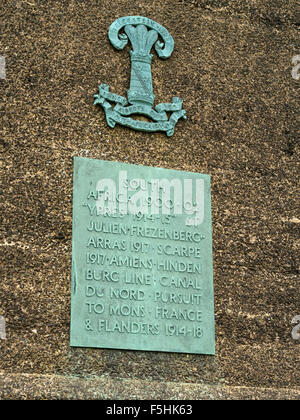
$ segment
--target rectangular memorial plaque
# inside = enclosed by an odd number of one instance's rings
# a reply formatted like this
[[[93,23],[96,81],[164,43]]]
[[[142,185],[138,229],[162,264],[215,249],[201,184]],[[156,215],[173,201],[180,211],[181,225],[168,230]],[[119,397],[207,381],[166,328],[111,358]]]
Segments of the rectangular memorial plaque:
[[[210,176],[202,174],[75,157],[74,164],[71,317],[71,346],[193,353],[214,354],[214,316]]]

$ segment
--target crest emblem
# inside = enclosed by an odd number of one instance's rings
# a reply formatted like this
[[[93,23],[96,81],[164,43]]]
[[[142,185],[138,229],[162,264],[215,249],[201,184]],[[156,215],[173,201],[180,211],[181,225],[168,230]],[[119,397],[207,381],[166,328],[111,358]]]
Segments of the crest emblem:
[[[171,103],[162,103],[153,107],[155,97],[153,93],[152,83],[151,64],[153,56],[151,52],[153,45],[159,57],[165,59],[171,56],[174,48],[174,40],[167,30],[162,26],[149,18],[138,16],[129,16],[120,18],[113,22],[109,29],[108,34],[109,40],[116,49],[121,50],[126,46],[129,39],[132,47],[130,52],[131,62],[131,70],[130,87],[127,92],[128,98],[110,92],[110,86],[102,83],[99,87],[99,93],[94,95],[95,99],[94,104],[98,104],[102,106],[105,112],[107,124],[113,129],[116,123],[129,127],[136,130],[149,132],[164,131],[169,136],[173,135],[176,124],[180,118],[186,118],[186,111],[182,109],[182,100],[174,96]],[[150,122],[136,120],[129,116],[134,115],[142,115],[150,119]],[[171,113],[168,119],[167,111]]]

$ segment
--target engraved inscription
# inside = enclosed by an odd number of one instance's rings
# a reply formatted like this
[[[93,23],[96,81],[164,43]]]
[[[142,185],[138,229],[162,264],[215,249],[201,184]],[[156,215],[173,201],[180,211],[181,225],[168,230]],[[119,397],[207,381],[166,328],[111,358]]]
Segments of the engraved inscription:
[[[81,175],[79,186],[74,195],[73,254],[76,269],[77,291],[72,297],[71,326],[71,345],[185,352],[214,354],[214,331],[212,273],[210,202],[205,204],[205,198],[209,197],[209,179],[205,176],[175,171],[177,176],[170,178],[168,171],[156,173],[154,169],[122,164],[120,169],[114,173],[112,163],[79,158],[76,166],[85,170],[86,178]],[[96,171],[97,165],[101,166],[101,171]],[[193,221],[187,224],[187,216]],[[151,337],[150,341],[145,341],[145,337]],[[186,191],[181,186],[190,187]]]

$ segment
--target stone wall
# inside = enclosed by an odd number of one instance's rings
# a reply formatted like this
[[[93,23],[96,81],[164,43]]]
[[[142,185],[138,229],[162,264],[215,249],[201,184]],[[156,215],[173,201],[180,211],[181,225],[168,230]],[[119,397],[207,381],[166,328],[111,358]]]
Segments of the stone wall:
[[[299,341],[292,338],[292,318],[300,314],[299,271],[299,202],[296,197],[299,177],[299,148],[296,129],[298,103],[296,93],[299,82],[291,77],[292,57],[297,54],[299,20],[296,14],[296,1],[267,0],[203,0],[99,1],[16,1],[6,2],[1,11],[0,54],[6,58],[6,79],[0,80],[1,110],[0,145],[3,159],[1,169],[1,253],[0,314],[6,319],[6,340],[0,340],[0,398],[143,398],[147,389],[151,398],[300,398]],[[216,356],[78,348],[69,347],[72,207],[72,156],[79,156],[212,174],[213,237],[216,329]],[[109,42],[107,32],[109,26],[118,16],[144,15],[164,25],[176,40],[173,55],[166,62],[155,57],[152,64],[153,87],[157,103],[170,101],[173,96],[182,97],[188,119],[179,121],[172,138],[160,133],[135,132],[120,126],[110,129],[100,108],[93,106],[93,98],[99,84],[108,82],[113,92],[125,95],[129,85],[130,65],[128,51],[116,51]],[[107,385],[107,394],[99,392],[99,383]]]

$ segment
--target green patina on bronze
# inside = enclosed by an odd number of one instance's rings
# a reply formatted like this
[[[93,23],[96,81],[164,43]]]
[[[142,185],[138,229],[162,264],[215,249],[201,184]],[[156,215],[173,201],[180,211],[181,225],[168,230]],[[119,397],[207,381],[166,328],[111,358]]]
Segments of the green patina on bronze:
[[[210,176],[202,174],[83,158],[74,158],[74,167],[72,261],[71,346],[208,354],[215,353],[212,251]]]
[[[131,69],[130,88],[128,91],[128,99],[122,96],[114,94],[109,91],[109,85],[103,84],[99,86],[99,92],[95,97],[94,104],[100,104],[103,108],[105,112],[108,125],[113,128],[117,122],[118,123],[136,130],[151,132],[158,131],[165,131],[168,136],[172,136],[177,122],[181,118],[186,118],[186,113],[182,108],[182,100],[177,97],[173,97],[172,103],[164,103],[157,105],[153,110],[154,101],[155,97],[153,93],[151,69],[151,63],[153,56],[150,52],[153,45],[159,57],[166,59],[172,54],[174,46],[174,40],[167,30],[159,24],[149,18],[138,16],[128,16],[117,19],[110,27],[108,33],[110,41],[115,48],[119,50],[123,49],[130,39],[132,47],[130,52],[131,60]],[[151,121],[150,122],[138,121],[128,116],[138,114],[148,117]],[[168,120],[167,112],[172,112]],[[160,35],[162,42],[157,39]],[[119,32],[124,29],[123,33]],[[114,108],[111,103],[115,104]]]

